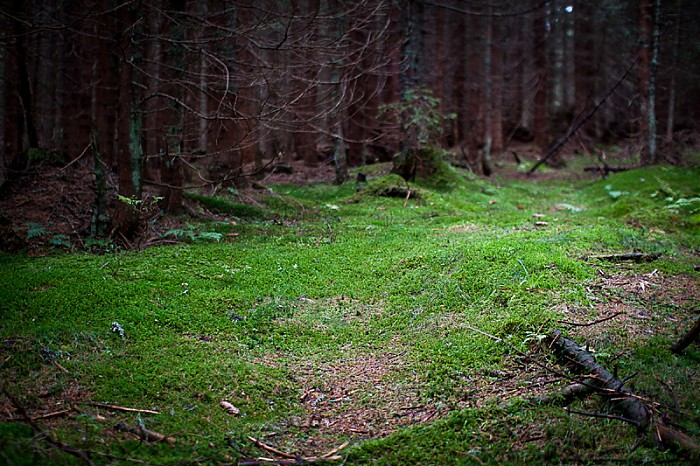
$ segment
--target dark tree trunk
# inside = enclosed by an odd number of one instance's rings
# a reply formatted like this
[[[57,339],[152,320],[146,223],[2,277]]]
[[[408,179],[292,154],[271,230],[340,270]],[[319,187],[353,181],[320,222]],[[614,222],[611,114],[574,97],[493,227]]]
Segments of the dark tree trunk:
[[[402,54],[405,68],[400,78],[402,97],[402,103],[406,106],[408,94],[412,91],[418,90],[423,73],[423,59],[422,55],[423,45],[423,29],[424,7],[422,0],[406,0],[400,3],[403,7],[402,14],[406,37],[402,50]],[[403,132],[400,143],[399,152],[394,158],[392,172],[398,174],[407,180],[414,179],[420,160],[420,149],[416,136],[408,129],[411,125],[407,120],[407,111],[402,111],[401,124]]]
[[[28,148],[38,148],[39,146],[34,117],[34,111],[30,80],[28,69],[28,62],[26,42],[27,31],[20,21],[16,21],[15,26],[16,40],[15,44],[16,48],[19,98],[22,106],[24,126],[26,133]]]
[[[541,8],[534,13],[533,30],[534,28],[534,61],[536,76],[536,88],[534,100],[534,121],[533,132],[535,144],[542,150],[546,149],[549,141],[547,118],[547,67],[546,36],[545,9]]]
[[[652,155],[649,149],[648,143],[650,136],[649,118],[650,110],[649,100],[651,73],[651,44],[652,28],[651,24],[652,20],[652,0],[639,0],[638,9],[639,42],[638,55],[638,67],[639,71],[638,75],[639,109],[639,130],[642,147],[640,158],[641,164],[645,166],[653,163]]]

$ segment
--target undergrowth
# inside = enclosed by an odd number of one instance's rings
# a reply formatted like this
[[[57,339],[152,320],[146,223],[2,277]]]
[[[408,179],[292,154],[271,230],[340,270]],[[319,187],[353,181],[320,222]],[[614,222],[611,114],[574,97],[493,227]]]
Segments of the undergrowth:
[[[113,252],[99,256],[67,252],[43,257],[0,254],[0,367],[3,388],[31,417],[73,409],[38,422],[46,432],[78,449],[92,452],[95,463],[138,460],[153,464],[227,463],[268,454],[246,439],[249,435],[296,454],[319,454],[347,440],[353,445],[342,452],[346,464],[510,464],[607,462],[652,463],[676,458],[645,441],[635,450],[633,429],[611,420],[574,417],[555,407],[536,407],[517,401],[534,390],[554,390],[558,383],[540,382],[519,351],[549,360],[540,338],[575,317],[593,321],[597,309],[617,298],[595,292],[600,276],[656,274],[687,277],[697,285],[700,197],[698,169],[653,168],[622,173],[597,181],[539,183],[510,180],[483,180],[450,168],[440,168],[450,186],[437,186],[435,180],[407,184],[392,177],[371,180],[367,186],[277,186],[264,207],[247,208],[224,199],[193,197],[224,218],[218,223],[195,224],[171,235],[190,239],[190,243],[135,252]],[[697,377],[691,368],[698,358],[697,347],[677,358],[665,350],[692,317],[693,303],[655,303],[657,314],[674,321],[649,337],[627,337],[624,328],[613,328],[595,340],[601,357],[621,353],[614,361],[628,373],[641,372],[637,389],[678,405],[687,434],[700,437]],[[5,464],[71,464],[77,460],[40,440],[5,395],[1,395],[0,458]],[[589,255],[621,252],[662,253],[655,263],[615,265],[584,258]],[[176,438],[175,444],[148,444],[113,429],[117,421],[139,426]],[[158,411],[152,414],[96,407],[93,402]],[[357,415],[365,424],[337,430],[347,415]],[[219,407],[224,399],[241,410],[236,416]],[[391,196],[395,186],[410,188],[412,195]],[[510,343],[505,345],[474,331],[474,327]],[[411,411],[423,415],[402,424]]]

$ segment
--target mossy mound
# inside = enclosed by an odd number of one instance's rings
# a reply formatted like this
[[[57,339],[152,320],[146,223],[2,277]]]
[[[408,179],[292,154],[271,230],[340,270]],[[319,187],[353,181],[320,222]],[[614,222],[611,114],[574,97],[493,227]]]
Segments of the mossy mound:
[[[389,174],[369,182],[365,188],[355,197],[357,201],[361,197],[366,196],[400,198],[406,198],[410,193],[410,197],[414,199],[420,199],[422,196],[422,191],[414,187],[410,187],[406,181],[400,176],[396,174]]]
[[[194,193],[187,193],[185,196],[198,202],[207,209],[216,214],[229,215],[241,218],[260,219],[265,217],[265,211],[258,207],[241,203],[234,203],[222,198],[216,197],[206,196]]]

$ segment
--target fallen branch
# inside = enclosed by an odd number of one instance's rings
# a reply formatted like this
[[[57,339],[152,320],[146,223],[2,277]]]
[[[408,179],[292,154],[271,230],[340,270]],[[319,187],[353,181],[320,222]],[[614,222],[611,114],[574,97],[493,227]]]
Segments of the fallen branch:
[[[275,454],[284,458],[293,459],[298,458],[294,455],[283,452],[261,441],[250,436],[246,437],[257,446],[271,453]]]
[[[618,420],[635,425],[635,426],[640,427],[636,421],[620,416],[602,413],[595,413],[579,411],[570,409],[567,405],[563,409],[567,412],[584,416],[600,418],[607,419]]]
[[[611,262],[621,262],[625,261],[642,262],[650,262],[659,258],[663,254],[659,253],[622,253],[620,254],[589,255],[583,257],[583,260],[589,260],[593,259],[610,261]]]
[[[350,442],[346,442],[324,454],[319,456],[308,456],[308,457],[292,455],[281,451],[255,438],[248,436],[249,440],[259,447],[282,458],[272,458],[260,457],[253,459],[245,459],[238,462],[238,466],[254,466],[267,464],[290,465],[298,464],[300,465],[324,461],[334,461],[341,460],[342,456],[336,454],[348,446]]]
[[[684,434],[674,430],[664,424],[660,416],[655,416],[651,409],[646,405],[642,399],[624,387],[624,381],[619,380],[611,373],[596,361],[592,354],[579,346],[573,341],[564,337],[558,329],[550,335],[546,340],[555,353],[573,365],[576,371],[585,374],[592,385],[596,387],[601,394],[605,394],[612,405],[622,415],[614,418],[636,425],[640,433],[651,429],[658,444],[663,448],[677,448],[686,452],[695,458],[700,457],[700,447],[690,438]]]
[[[153,443],[165,442],[172,445],[177,441],[172,437],[166,436],[164,435],[139,426],[130,425],[120,422],[115,425],[115,429],[118,431],[135,434],[142,441]]]
[[[641,428],[645,428],[651,423],[651,412],[640,399],[624,388],[623,383],[595,360],[594,356],[571,340],[564,337],[558,329],[550,336],[546,340],[554,352],[558,354],[568,362],[573,364],[577,372],[582,372],[589,376],[590,383],[596,388],[614,392],[616,398],[615,407],[622,411],[627,419],[633,421]]]
[[[24,406],[9,393],[3,385],[1,390],[4,394],[21,415],[21,419],[26,422],[37,435],[39,437],[51,445],[68,454],[79,458],[89,465],[95,465],[90,456],[90,452],[79,449],[54,438],[40,427],[36,422],[36,420],[29,416]]]
[[[620,315],[624,314],[624,312],[619,312],[607,317],[583,324],[579,323],[558,320],[555,322],[567,325],[574,326],[585,327],[595,325],[612,319]]]
[[[116,405],[112,405],[103,403],[93,402],[82,402],[79,404],[90,405],[88,406],[100,407],[120,411],[129,412],[133,412],[151,414],[160,414],[160,412],[152,410],[140,409],[124,407]]]
[[[558,392],[553,394],[534,397],[527,400],[531,403],[536,404],[559,404],[566,406],[572,401],[577,398],[583,398],[594,392],[594,389],[590,386],[579,383],[575,383],[565,387]]]
[[[536,171],[539,166],[558,153],[566,143],[596,112],[625,80],[627,76],[637,63],[638,58],[635,58],[630,64],[624,73],[600,101],[594,104],[586,114],[574,120],[565,135],[549,148],[546,154],[539,159],[526,174],[531,175]]]
[[[669,348],[675,354],[679,354],[700,336],[700,316],[695,324],[689,332],[688,332]]]

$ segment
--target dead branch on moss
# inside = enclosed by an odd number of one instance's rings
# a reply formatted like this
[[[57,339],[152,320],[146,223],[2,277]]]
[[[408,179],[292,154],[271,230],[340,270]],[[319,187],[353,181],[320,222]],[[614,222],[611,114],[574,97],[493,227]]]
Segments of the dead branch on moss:
[[[700,335],[700,316],[694,326],[682,337],[675,343],[669,349],[675,354],[679,354],[693,342],[697,340]]]
[[[565,387],[558,392],[553,394],[534,397],[527,400],[531,403],[536,404],[559,404],[566,406],[571,403],[575,399],[579,399],[584,398],[594,392],[594,389],[590,386],[579,383],[574,383]]]
[[[114,426],[117,431],[135,434],[139,439],[146,442],[155,443],[165,442],[172,445],[176,442],[176,439],[150,430],[140,426],[131,425],[119,422]]]
[[[334,461],[341,460],[342,456],[336,454],[348,446],[350,442],[346,442],[324,454],[319,456],[297,456],[283,452],[255,438],[248,436],[249,440],[258,447],[283,458],[273,458],[259,457],[255,459],[247,459],[239,461],[238,466],[253,466],[269,464],[287,465],[316,463],[322,461]]]
[[[607,317],[590,322],[586,323],[581,323],[571,322],[560,320],[555,321],[559,323],[572,326],[584,327],[591,326],[610,320],[620,315],[624,315],[624,312],[619,312]]]
[[[96,407],[100,407],[119,411],[152,414],[160,414],[160,412],[152,410],[140,409],[124,407],[116,405],[94,402],[82,402],[79,404],[83,404]]]
[[[26,408],[9,392],[3,384],[2,392],[19,413],[22,421],[27,423],[37,436],[56,448],[72,456],[79,458],[89,465],[95,465],[91,458],[91,452],[80,449],[63,442],[44,430],[37,424],[35,419],[28,415]]]
[[[626,379],[620,380],[596,361],[592,354],[582,348],[573,341],[563,336],[560,331],[555,331],[546,340],[554,352],[573,367],[575,371],[584,375],[596,389],[596,392],[607,399],[614,410],[622,414],[613,418],[635,425],[640,433],[653,432],[655,442],[662,448],[673,448],[686,452],[695,458],[700,457],[700,447],[690,438],[684,434],[671,428],[664,423],[662,417],[641,398],[624,387]],[[596,415],[596,417],[611,417],[607,415]],[[578,414],[592,414],[576,412]]]

